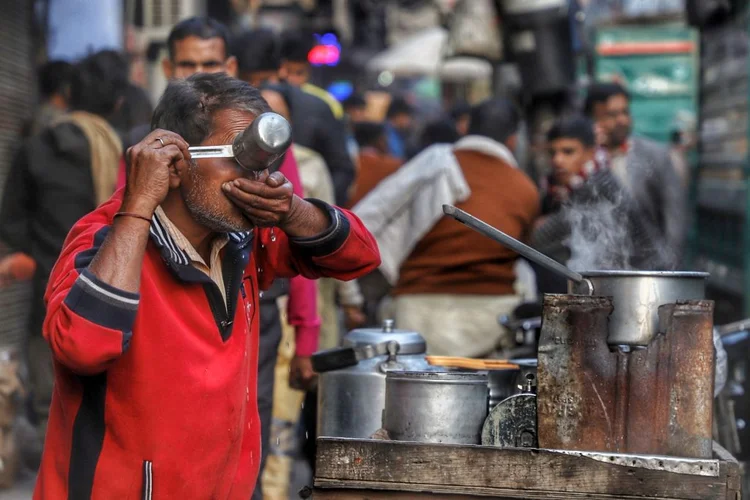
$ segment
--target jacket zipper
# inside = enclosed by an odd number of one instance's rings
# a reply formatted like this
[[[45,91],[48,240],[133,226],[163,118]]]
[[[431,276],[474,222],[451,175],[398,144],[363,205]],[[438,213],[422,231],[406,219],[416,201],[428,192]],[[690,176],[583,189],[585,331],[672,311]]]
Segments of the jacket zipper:
[[[153,481],[152,462],[150,461],[143,461],[143,483],[142,500],[152,500]]]
[[[226,313],[225,319],[221,322],[222,330],[222,338],[225,338],[225,330],[232,325],[234,316],[233,313],[235,309],[237,300],[236,299],[231,292],[238,261],[238,255],[236,255],[232,261],[231,270],[229,278],[225,284],[226,305],[225,309]]]

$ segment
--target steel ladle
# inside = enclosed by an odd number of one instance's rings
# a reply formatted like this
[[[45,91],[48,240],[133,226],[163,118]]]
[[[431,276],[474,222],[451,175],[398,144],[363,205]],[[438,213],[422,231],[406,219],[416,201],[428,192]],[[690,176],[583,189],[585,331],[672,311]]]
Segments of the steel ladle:
[[[541,266],[582,286],[586,290],[588,295],[594,295],[594,287],[591,281],[579,273],[571,270],[567,267],[547,256],[475,217],[468,213],[454,206],[445,204],[442,209],[444,213],[489,238],[500,243]]]

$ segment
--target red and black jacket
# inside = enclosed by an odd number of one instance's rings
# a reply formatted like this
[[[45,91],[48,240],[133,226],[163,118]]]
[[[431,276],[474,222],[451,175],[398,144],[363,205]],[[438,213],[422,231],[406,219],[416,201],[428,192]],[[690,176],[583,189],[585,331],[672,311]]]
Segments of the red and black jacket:
[[[328,230],[316,238],[292,239],[277,229],[259,229],[246,233],[232,233],[223,255],[223,269],[228,305],[213,280],[191,266],[188,258],[154,217],[138,294],[127,293],[102,282],[87,269],[105,239],[121,201],[122,192],[79,221],[70,232],[54,270],[45,296],[48,310],[43,330],[55,357],[55,385],[43,458],[34,496],[35,500],[84,499],[248,499],[255,485],[260,457],[260,424],[256,404],[259,291],[269,286],[274,278],[301,274],[312,279],[324,276],[347,281],[374,270],[380,261],[375,241],[355,215],[310,199],[328,212],[332,222]]]

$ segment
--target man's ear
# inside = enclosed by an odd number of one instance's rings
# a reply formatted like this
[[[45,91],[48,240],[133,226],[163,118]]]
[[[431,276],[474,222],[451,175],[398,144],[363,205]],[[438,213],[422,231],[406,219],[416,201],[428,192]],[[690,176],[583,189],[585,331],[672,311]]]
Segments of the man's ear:
[[[165,57],[162,61],[162,67],[163,73],[165,77],[167,80],[171,80],[173,77],[174,72],[172,64],[169,58]]]
[[[190,166],[187,161],[183,160],[178,161],[178,162],[170,164],[169,169],[169,189],[175,189],[179,187]]]
[[[511,152],[515,153],[518,141],[518,134],[516,133],[506,139],[505,144]]]
[[[232,77],[237,78],[238,74],[238,64],[237,60],[235,56],[230,56],[226,61],[225,65],[227,74]]]
[[[279,66],[278,75],[281,80],[286,80],[288,76],[288,69],[286,60],[283,60]]]

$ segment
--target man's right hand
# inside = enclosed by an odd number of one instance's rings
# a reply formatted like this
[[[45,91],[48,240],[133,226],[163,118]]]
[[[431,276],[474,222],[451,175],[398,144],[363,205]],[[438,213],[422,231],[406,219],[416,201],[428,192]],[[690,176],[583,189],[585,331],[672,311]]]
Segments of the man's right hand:
[[[130,161],[130,167],[122,206],[122,210],[137,213],[149,218],[166,197],[170,187],[170,174],[187,167],[187,163],[191,160],[187,142],[180,136],[173,132],[160,129],[156,129],[140,142],[129,149],[127,153]]]
[[[19,252],[5,256],[0,261],[0,288],[11,285],[19,281],[23,281],[31,279],[36,269],[36,263],[29,255]]]

